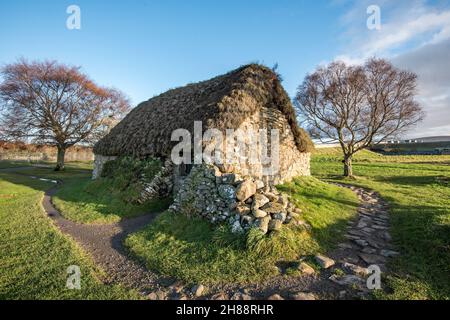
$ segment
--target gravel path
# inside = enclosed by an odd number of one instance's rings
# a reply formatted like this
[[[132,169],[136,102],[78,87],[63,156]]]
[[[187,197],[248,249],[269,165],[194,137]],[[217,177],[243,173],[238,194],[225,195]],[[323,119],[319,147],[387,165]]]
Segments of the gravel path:
[[[361,202],[356,219],[350,222],[345,236],[346,240],[338,245],[337,249],[326,256],[316,257],[317,262],[323,266],[319,273],[306,269],[301,276],[284,276],[288,265],[279,266],[280,275],[261,283],[251,285],[244,287],[233,285],[223,285],[211,287],[197,298],[206,299],[268,299],[294,299],[298,300],[321,299],[344,299],[365,298],[370,293],[366,286],[367,266],[377,265],[383,272],[387,272],[386,265],[389,258],[400,254],[392,249],[390,242],[388,210],[388,204],[375,192],[352,186],[340,185],[349,188],[356,193]],[[92,225],[76,223],[64,218],[53,205],[51,199],[59,186],[55,186],[45,192],[43,203],[45,211],[61,231],[75,239],[81,246],[106,273],[105,283],[119,283],[129,288],[134,288],[151,299],[196,299],[193,291],[174,279],[161,277],[145,268],[144,264],[129,256],[123,245],[123,241],[129,234],[137,231],[153,221],[158,213],[153,213],[130,219],[126,219],[114,224]]]
[[[43,201],[43,206],[47,214],[55,223],[62,232],[69,235],[79,243],[83,249],[91,255],[95,263],[101,267],[106,271],[107,277],[102,280],[106,283],[121,283],[127,287],[136,289],[140,292],[145,293],[158,289],[161,284],[167,283],[168,279],[162,278],[153,273],[148,271],[143,264],[130,257],[124,247],[123,242],[129,234],[135,232],[149,224],[157,215],[157,213],[153,213],[129,219],[124,219],[118,223],[110,224],[95,225],[81,224],[65,219],[55,207],[52,203],[51,198],[55,193],[58,187],[58,185],[46,191]]]

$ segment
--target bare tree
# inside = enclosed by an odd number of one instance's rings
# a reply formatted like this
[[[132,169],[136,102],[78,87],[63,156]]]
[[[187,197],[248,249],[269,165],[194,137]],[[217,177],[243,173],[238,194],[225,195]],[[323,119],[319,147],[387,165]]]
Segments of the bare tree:
[[[344,176],[352,176],[352,158],[355,153],[373,144],[379,143],[387,138],[401,133],[423,119],[423,113],[419,105],[414,99],[416,92],[416,81],[417,77],[414,73],[397,69],[387,60],[371,58],[362,66],[349,66],[342,62],[334,62],[325,67],[319,67],[314,73],[307,75],[303,83],[299,87],[294,102],[297,109],[312,136],[326,142],[339,142],[343,152],[344,160]]]
[[[78,143],[91,143],[107,132],[112,124],[129,110],[129,103],[124,94],[117,90],[98,86],[84,74],[80,72],[80,68],[60,64],[54,61],[30,62],[23,59],[15,63],[4,66],[1,70],[3,80],[0,86],[0,97],[2,112],[0,127],[0,132],[8,138],[19,139],[31,139],[36,142],[57,146],[57,164],[55,170],[63,170],[66,149]]]

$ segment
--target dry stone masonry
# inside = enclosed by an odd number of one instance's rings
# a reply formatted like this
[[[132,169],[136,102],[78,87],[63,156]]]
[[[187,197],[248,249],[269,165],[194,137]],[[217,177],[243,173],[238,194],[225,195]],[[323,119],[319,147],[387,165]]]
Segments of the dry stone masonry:
[[[293,223],[307,227],[309,226],[299,218],[301,210],[291,203],[286,195],[280,193],[275,188],[265,184],[262,180],[254,179],[250,177],[243,177],[233,171],[233,166],[217,166],[205,164],[193,167],[190,174],[185,178],[170,210],[192,216],[202,217],[213,223],[225,222],[230,224],[232,231],[238,233],[253,228],[257,228],[265,234],[274,231],[279,231],[284,224]]]
[[[310,153],[314,146],[306,132],[298,126],[295,110],[277,75],[269,68],[255,64],[249,64],[215,78],[171,90],[142,103],[135,108],[94,147],[95,159],[94,179],[99,177],[105,162],[118,157],[130,157],[138,159],[157,158],[166,164],[154,181],[143,180],[144,190],[139,201],[143,202],[154,197],[169,194],[169,190],[173,191],[174,203],[170,209],[191,216],[203,217],[214,223],[225,222],[230,224],[234,232],[241,232],[253,227],[259,229],[264,233],[280,230],[284,225],[293,222],[308,227],[298,218],[299,210],[272,186],[288,182],[297,176],[310,176]],[[242,134],[243,140],[232,147],[237,159],[232,160],[233,165],[212,166],[186,163],[174,166],[166,161],[173,159],[172,152],[178,143],[171,138],[174,131],[181,130],[192,137],[196,136],[196,124],[200,123],[200,135],[210,130],[215,130],[226,136],[229,131],[248,133],[253,132],[262,135]],[[227,143],[236,139],[232,138],[217,148],[215,153],[228,155]],[[255,143],[256,137],[267,138],[267,143]],[[273,131],[279,140],[277,145],[272,142]],[[255,158],[249,155],[248,150],[257,150]],[[202,148],[209,142],[203,141]],[[274,159],[275,163],[266,159]]]

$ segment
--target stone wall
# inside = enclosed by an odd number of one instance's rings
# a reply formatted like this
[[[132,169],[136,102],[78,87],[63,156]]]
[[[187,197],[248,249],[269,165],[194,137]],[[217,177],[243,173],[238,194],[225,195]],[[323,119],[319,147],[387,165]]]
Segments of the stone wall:
[[[233,164],[235,168],[235,172],[245,176],[250,176],[256,179],[260,179],[270,183],[271,185],[275,185],[290,181],[293,177],[300,176],[310,176],[310,153],[301,153],[296,146],[293,134],[287,121],[282,112],[276,109],[262,108],[260,112],[256,112],[253,116],[249,117],[243,122],[239,128],[243,132],[249,132],[252,130],[256,132],[260,129],[266,129],[270,135],[270,129],[277,129],[280,135],[278,171],[270,175],[265,174],[264,168],[268,167],[263,165],[261,159],[254,164],[239,162]],[[254,140],[249,136],[245,136],[244,142],[248,148],[254,148]],[[267,140],[270,142],[270,138]]]
[[[114,156],[105,156],[97,154],[95,156],[94,162],[94,166],[92,175],[92,179],[96,179],[100,177],[103,167],[103,166],[107,161],[114,160],[118,157]]]
[[[230,225],[232,231],[238,233],[255,227],[264,233],[279,231],[283,225],[291,223],[308,228],[310,226],[300,219],[301,210],[297,208],[289,200],[288,196],[280,193],[274,187],[270,187],[261,180],[247,178],[243,178],[238,174],[232,172],[233,168],[229,166],[218,167],[204,164],[195,166],[184,180],[175,198],[170,210],[189,216],[205,218],[212,223],[226,222]]]

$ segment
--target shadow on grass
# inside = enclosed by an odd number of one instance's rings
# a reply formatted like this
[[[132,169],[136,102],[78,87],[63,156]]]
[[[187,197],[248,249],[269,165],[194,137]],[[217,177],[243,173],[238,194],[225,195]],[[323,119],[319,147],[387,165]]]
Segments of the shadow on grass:
[[[90,188],[87,187],[92,183],[90,170],[78,169],[68,169],[62,172],[56,172],[48,168],[12,168],[8,169],[0,169],[0,174],[3,179],[15,184],[21,184],[39,191],[46,191],[54,185],[50,182],[35,183],[41,178],[57,180],[63,182],[59,187],[53,198],[53,202],[65,218],[76,222],[87,223],[102,223],[117,222],[122,218],[129,218],[152,212],[158,212],[167,208],[171,204],[171,199],[161,199],[150,201],[141,205],[129,203],[120,197],[117,191],[112,190],[105,182]]]
[[[375,177],[374,180],[378,182],[389,183],[398,185],[413,186],[425,186],[433,184],[437,184],[439,183],[435,176],[401,176],[400,176]]]

